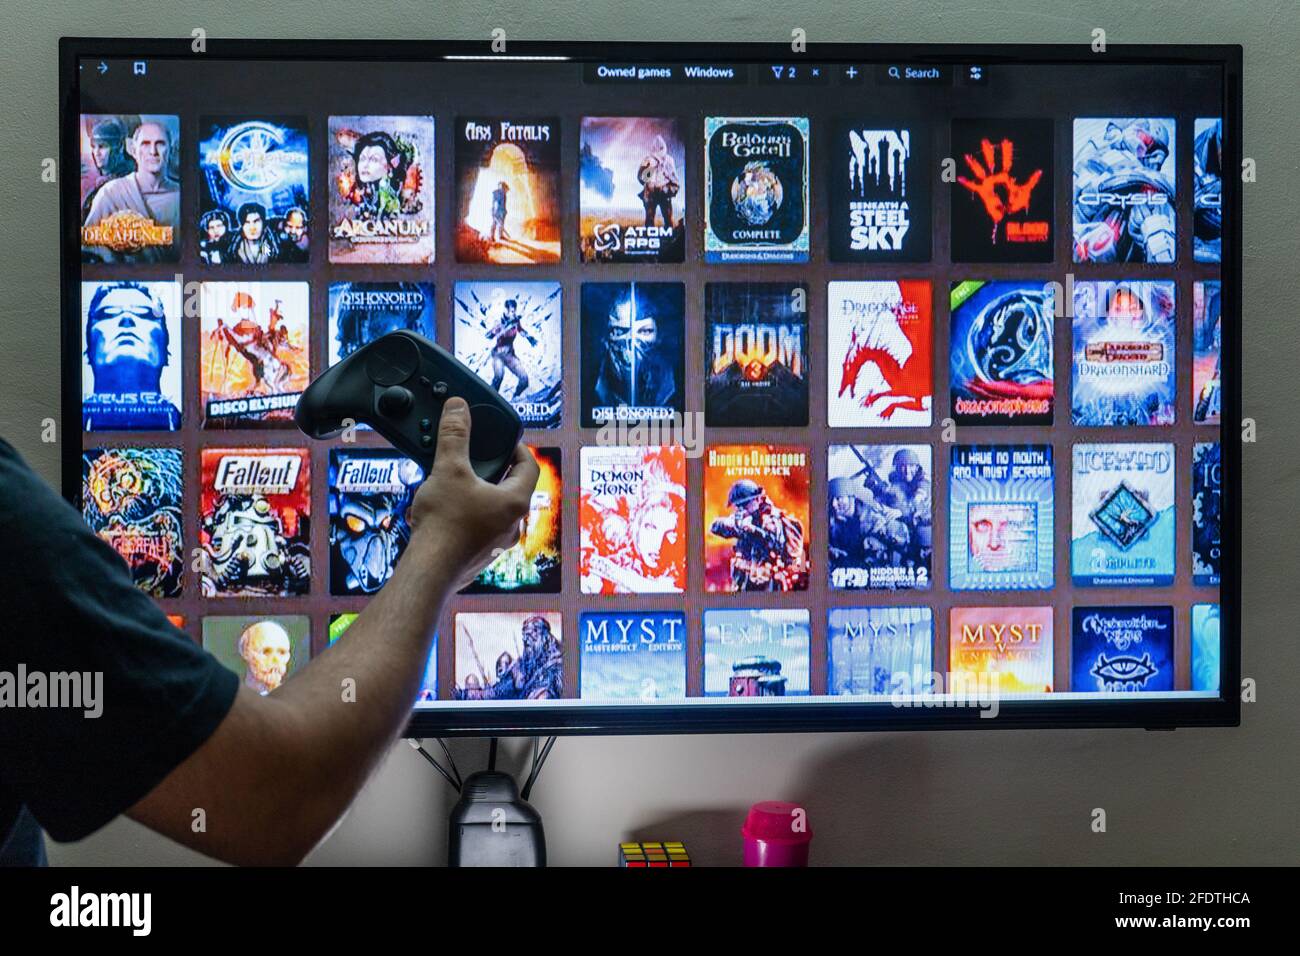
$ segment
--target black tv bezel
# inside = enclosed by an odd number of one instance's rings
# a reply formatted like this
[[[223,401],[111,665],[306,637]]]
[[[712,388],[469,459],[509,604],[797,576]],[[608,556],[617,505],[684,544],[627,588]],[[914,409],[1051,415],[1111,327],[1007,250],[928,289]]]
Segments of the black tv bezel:
[[[886,63],[896,61],[927,65],[984,64],[1109,64],[1210,66],[1222,69],[1225,170],[1242,168],[1243,51],[1241,45],[1109,45],[1100,53],[1088,45],[986,44],[810,44],[799,54],[785,44],[509,41],[505,53],[494,52],[490,41],[207,39],[204,53],[193,52],[191,39],[62,37],[59,44],[59,164],[64,173],[60,186],[61,430],[61,479],[63,496],[76,506],[81,496],[81,424],[80,301],[80,223],[74,171],[79,166],[79,59],[88,57],[211,60],[431,61],[470,57],[486,59],[555,58],[578,62]],[[888,702],[838,702],[743,706],[732,704],[583,705],[509,708],[463,708],[414,711],[405,731],[407,737],[898,731],[904,730],[1224,727],[1240,725],[1241,635],[1241,442],[1226,440],[1230,423],[1242,422],[1241,284],[1242,180],[1230,174],[1222,182],[1227,209],[1222,262],[1222,365],[1230,377],[1223,401],[1221,439],[1227,475],[1221,533],[1224,552],[1219,599],[1222,620],[1219,699],[1141,700],[1135,695],[1100,701],[1003,700],[996,719],[982,719],[978,707],[894,707]]]

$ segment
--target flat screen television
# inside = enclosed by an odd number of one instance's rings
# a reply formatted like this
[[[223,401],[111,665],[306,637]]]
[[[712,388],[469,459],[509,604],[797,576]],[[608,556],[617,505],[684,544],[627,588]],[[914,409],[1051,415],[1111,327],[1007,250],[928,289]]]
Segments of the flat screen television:
[[[1241,47],[811,46],[805,51],[741,44],[291,41],[80,39],[61,42],[62,398],[63,490],[186,634],[264,690],[328,649],[389,575],[408,538],[404,509],[421,472],[368,430],[316,443],[294,429],[292,408],[309,379],[380,333],[413,328],[453,351],[518,408],[542,473],[520,541],[446,606],[408,734],[641,733],[1229,725],[1239,722],[1241,414]]]

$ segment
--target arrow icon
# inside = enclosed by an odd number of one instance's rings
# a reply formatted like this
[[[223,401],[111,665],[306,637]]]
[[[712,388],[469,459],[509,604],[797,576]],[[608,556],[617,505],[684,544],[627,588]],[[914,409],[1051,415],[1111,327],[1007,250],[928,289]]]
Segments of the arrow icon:
[[[100,61],[98,68],[98,72],[102,75],[108,71],[108,65],[104,61]]]

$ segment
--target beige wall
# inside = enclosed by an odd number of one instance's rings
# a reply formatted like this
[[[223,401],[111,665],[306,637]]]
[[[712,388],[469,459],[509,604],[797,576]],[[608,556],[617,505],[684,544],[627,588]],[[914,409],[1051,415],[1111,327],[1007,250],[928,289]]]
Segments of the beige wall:
[[[1259,680],[1259,702],[1245,707],[1241,729],[1164,733],[991,731],[911,734],[569,739],[559,741],[534,797],[547,822],[553,863],[610,863],[619,839],[680,838],[706,864],[739,859],[738,828],[748,803],[765,797],[805,800],[815,830],[814,859],[828,863],[935,863],[1236,864],[1300,862],[1295,820],[1300,789],[1296,567],[1300,473],[1296,373],[1300,365],[1296,272],[1300,256],[1300,145],[1295,67],[1300,31],[1292,0],[1069,3],[1054,9],[1038,0],[984,0],[980,3],[758,3],[672,0],[641,4],[561,1],[504,4],[408,2],[370,5],[359,19],[355,3],[332,0],[223,3],[98,0],[23,1],[36,12],[8,17],[0,41],[0,331],[0,430],[48,480],[57,480],[58,447],[40,443],[40,421],[58,411],[57,191],[39,181],[40,162],[56,153],[56,40],[61,35],[186,35],[198,25],[214,36],[269,37],[331,36],[355,28],[377,37],[409,37],[412,23],[431,36],[478,39],[499,25],[515,38],[561,39],[565,24],[580,24],[583,38],[782,40],[800,26],[815,40],[897,42],[1086,42],[1093,27],[1105,28],[1112,43],[1242,42],[1246,52],[1245,153],[1258,161],[1259,179],[1245,191],[1245,409],[1259,421],[1259,443],[1245,449],[1245,674]],[[310,859],[321,864],[429,864],[443,860],[450,790],[405,744],[397,746],[337,832]],[[128,822],[118,822],[79,844],[50,847],[55,864],[202,862]],[[454,745],[466,769],[484,759],[485,743]],[[1094,835],[1089,826],[1093,807],[1107,809],[1108,833]]]

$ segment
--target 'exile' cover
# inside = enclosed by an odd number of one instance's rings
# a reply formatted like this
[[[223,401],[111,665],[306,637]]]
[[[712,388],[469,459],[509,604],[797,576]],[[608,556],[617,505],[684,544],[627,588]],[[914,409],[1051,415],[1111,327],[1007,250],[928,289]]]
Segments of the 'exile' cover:
[[[705,422],[708,427],[767,426],[808,426],[808,332],[806,283],[763,283],[708,283],[705,287],[705,363]]]
[[[757,697],[803,696],[810,693],[810,617],[808,610],[789,608],[761,609],[706,609],[703,613],[704,696]]]

